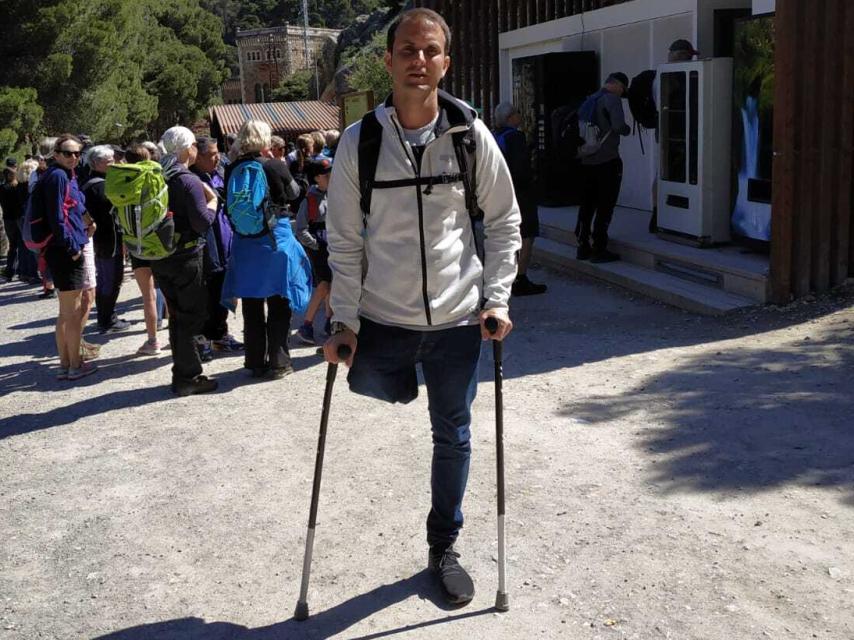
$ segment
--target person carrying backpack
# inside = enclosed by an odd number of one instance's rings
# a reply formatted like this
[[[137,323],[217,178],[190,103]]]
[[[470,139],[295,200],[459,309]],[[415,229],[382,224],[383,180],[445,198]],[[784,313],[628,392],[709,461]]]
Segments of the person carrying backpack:
[[[311,277],[308,259],[293,234],[287,203],[299,195],[299,189],[283,161],[270,157],[271,133],[269,124],[259,120],[249,120],[244,123],[238,133],[237,142],[243,154],[225,169],[226,213],[235,231],[223,289],[223,304],[233,307],[233,299],[241,298],[244,323],[245,368],[249,369],[252,377],[278,379],[293,372],[288,343],[292,310],[304,311],[311,293]]]
[[[387,402],[412,402],[418,395],[417,363],[421,366],[430,403],[433,449],[431,484],[433,505],[427,518],[428,566],[450,604],[467,604],[474,596],[474,583],[460,563],[455,544],[463,524],[462,507],[471,455],[471,406],[477,391],[478,367],[482,339],[503,340],[512,329],[508,305],[517,270],[516,253],[521,248],[519,208],[515,200],[511,176],[495,138],[470,105],[437,88],[449,66],[450,31],[443,17],[433,10],[418,8],[400,12],[388,28],[385,64],[392,77],[393,92],[387,100],[345,131],[337,149],[328,196],[327,233],[332,280],[333,334],[323,348],[328,362],[339,363],[338,348],[346,344],[350,349],[348,382],[351,391]],[[493,317],[499,328],[490,335],[484,323]],[[483,238],[475,237],[476,220],[483,227]],[[368,146],[379,155],[367,155]]]
[[[585,143],[581,151],[582,169],[584,177],[584,189],[576,228],[578,260],[590,260],[595,263],[613,262],[621,257],[617,254],[607,250],[608,230],[618,198],[622,180],[623,164],[619,154],[620,136],[630,136],[631,129],[625,120],[622,101],[628,86],[628,77],[623,73],[617,72],[609,75],[602,89],[588,98],[579,110],[579,120],[584,130],[595,133],[597,139],[591,141],[589,135],[583,135]]]
[[[168,255],[150,262],[155,281],[165,297],[170,316],[169,333],[173,360],[171,389],[178,397],[214,391],[219,385],[202,374],[202,364],[194,337],[201,334],[207,315],[207,292],[204,282],[202,255],[205,236],[215,217],[216,211],[208,199],[202,181],[187,169],[195,160],[197,151],[194,133],[185,127],[175,126],[166,131],[160,141],[163,154],[161,163],[168,188],[168,209],[174,224],[174,237],[166,248]]]

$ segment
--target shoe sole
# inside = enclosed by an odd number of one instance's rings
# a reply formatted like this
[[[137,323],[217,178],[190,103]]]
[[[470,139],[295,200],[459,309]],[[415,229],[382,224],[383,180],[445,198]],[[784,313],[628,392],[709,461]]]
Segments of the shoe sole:
[[[98,367],[94,367],[85,371],[76,375],[69,373],[67,377],[68,381],[74,381],[79,380],[92,374],[98,371]]]

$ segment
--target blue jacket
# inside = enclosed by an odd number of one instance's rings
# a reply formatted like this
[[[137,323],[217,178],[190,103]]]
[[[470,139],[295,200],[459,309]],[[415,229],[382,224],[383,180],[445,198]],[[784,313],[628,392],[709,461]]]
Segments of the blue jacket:
[[[86,212],[85,197],[79,189],[75,174],[58,165],[54,165],[48,169],[38,182],[38,194],[53,235],[50,246],[63,247],[71,257],[80,252],[88,242],[88,238],[82,216]]]
[[[231,310],[235,309],[234,301],[238,298],[264,298],[279,295],[289,300],[291,308],[298,313],[304,312],[312,292],[311,267],[304,250],[294,236],[289,218],[281,217],[273,230],[276,244],[268,233],[259,237],[246,237],[235,234],[232,244],[232,249],[222,290],[221,304]]]

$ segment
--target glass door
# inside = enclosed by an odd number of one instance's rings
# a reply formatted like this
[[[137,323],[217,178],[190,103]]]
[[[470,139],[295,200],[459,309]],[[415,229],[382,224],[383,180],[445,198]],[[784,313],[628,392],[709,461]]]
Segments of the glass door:
[[[661,161],[660,174],[662,179],[670,182],[685,183],[687,178],[687,142],[688,136],[687,127],[688,123],[687,112],[688,101],[687,90],[687,80],[685,71],[661,73],[661,97],[662,101],[661,118]]]

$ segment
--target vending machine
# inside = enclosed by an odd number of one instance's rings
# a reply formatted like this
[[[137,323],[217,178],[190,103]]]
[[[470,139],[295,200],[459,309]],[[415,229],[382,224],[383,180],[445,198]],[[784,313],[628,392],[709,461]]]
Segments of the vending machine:
[[[596,52],[591,51],[577,52],[559,52],[515,59],[512,64],[513,82],[513,102],[520,111],[523,120],[521,128],[528,138],[537,180],[538,203],[557,207],[580,203],[580,166],[574,155],[558,148],[555,142],[557,134],[555,120],[560,114],[578,107],[584,99],[598,88],[599,74]]]
[[[665,64],[658,67],[659,89],[657,100],[659,107],[660,157],[658,189],[658,227],[663,236],[703,246],[724,243],[730,241],[731,180],[732,58],[715,58],[689,62]]]

